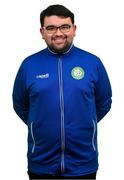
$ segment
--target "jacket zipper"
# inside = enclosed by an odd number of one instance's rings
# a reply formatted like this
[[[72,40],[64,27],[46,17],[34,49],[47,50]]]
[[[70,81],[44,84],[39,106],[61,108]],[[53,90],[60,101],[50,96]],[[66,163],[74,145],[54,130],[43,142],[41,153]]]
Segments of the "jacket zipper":
[[[94,151],[96,151],[95,142],[95,137],[96,129],[96,125],[94,120],[92,120],[93,124],[93,128],[94,126],[93,131],[92,140],[92,144]]]
[[[33,142],[32,153],[34,153],[36,142],[35,144],[35,140],[33,130],[33,123],[32,121],[30,126],[31,130],[31,135]]]
[[[62,61],[60,57],[59,56],[58,64],[58,68],[59,82],[60,99],[60,103],[61,117],[61,171],[63,174],[65,169],[64,164],[64,159],[65,145],[65,134],[64,119],[64,105],[63,90],[63,86],[62,71]]]

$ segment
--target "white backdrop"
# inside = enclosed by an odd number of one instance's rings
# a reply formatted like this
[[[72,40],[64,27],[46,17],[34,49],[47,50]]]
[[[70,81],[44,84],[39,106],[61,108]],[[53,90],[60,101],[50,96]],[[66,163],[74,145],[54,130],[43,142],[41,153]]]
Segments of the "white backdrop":
[[[27,172],[27,160],[26,156],[27,150],[27,128],[17,116],[14,112],[12,106],[12,89],[15,76],[20,65],[24,58],[31,54],[40,50],[46,46],[41,37],[39,31],[40,26],[39,17],[40,12],[49,5],[58,3],[66,6],[74,12],[77,27],[77,31],[74,43],[76,46],[95,54],[101,58],[108,72],[111,81],[113,92],[113,103],[112,108],[108,115],[98,124],[99,158],[99,169],[97,177],[97,180],[107,180],[111,179],[115,180],[120,179],[124,179],[124,123],[124,102],[124,83],[123,79],[124,73],[123,63],[124,59],[124,11],[123,2],[120,0],[66,0],[65,1],[59,0],[23,0],[19,1],[15,0],[5,0],[0,2],[0,179],[6,180],[10,179],[17,180],[28,180]]]

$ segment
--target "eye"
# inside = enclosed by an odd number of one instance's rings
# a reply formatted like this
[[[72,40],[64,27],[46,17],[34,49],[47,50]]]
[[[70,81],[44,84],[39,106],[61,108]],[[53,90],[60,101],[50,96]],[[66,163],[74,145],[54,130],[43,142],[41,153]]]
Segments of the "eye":
[[[56,27],[54,26],[50,26],[46,27],[46,30],[51,31],[57,30],[56,29]]]
[[[62,25],[61,28],[62,30],[66,30],[70,29],[70,25]]]

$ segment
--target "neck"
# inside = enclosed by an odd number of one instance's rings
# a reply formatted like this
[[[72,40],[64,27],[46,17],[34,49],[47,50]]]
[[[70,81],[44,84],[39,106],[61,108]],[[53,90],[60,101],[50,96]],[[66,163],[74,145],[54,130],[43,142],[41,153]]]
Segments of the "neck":
[[[59,51],[58,49],[58,51],[54,51],[53,49],[48,46],[48,50],[53,54],[67,54],[71,49],[73,45],[72,43],[69,48],[64,50]]]

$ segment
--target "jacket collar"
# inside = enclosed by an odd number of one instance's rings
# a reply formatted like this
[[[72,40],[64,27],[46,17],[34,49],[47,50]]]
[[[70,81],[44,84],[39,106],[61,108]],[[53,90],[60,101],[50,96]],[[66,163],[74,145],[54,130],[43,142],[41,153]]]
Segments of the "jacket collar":
[[[69,50],[61,54],[57,53],[54,52],[49,49],[49,47],[46,48],[47,51],[49,55],[56,56],[63,56],[68,55],[73,51],[74,47],[74,45],[72,44],[69,49]]]

